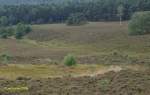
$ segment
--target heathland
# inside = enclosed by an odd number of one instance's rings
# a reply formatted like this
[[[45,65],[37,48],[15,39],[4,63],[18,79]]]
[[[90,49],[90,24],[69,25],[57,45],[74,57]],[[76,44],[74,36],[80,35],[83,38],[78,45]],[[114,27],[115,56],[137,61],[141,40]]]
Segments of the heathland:
[[[0,86],[2,95],[131,95],[148,95],[150,91],[149,89],[150,83],[149,71],[150,55],[150,40],[149,35],[132,36],[128,35],[128,22],[123,22],[121,26],[118,22],[89,22],[88,24],[80,26],[68,26],[64,24],[50,24],[32,25],[32,31],[23,38],[25,39],[17,40],[13,38],[4,39],[0,39],[0,52],[1,56],[0,77]],[[69,54],[74,55],[77,62],[77,65],[69,67],[64,65],[63,62],[64,57]]]

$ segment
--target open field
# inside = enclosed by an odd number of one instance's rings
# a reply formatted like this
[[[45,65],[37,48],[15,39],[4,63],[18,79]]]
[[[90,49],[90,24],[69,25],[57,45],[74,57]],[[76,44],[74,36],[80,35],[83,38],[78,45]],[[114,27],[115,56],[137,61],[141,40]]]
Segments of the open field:
[[[0,95],[150,95],[150,0],[0,0]]]
[[[10,63],[26,63],[24,64],[33,63],[35,64],[40,63],[61,63],[64,57],[68,54],[73,54],[77,57],[78,63],[86,64],[90,64],[111,63],[148,63],[150,62],[149,57],[150,59],[150,46],[149,42],[150,40],[149,35],[137,36],[130,36],[128,35],[128,31],[127,22],[124,22],[122,26],[120,26],[118,22],[93,22],[83,26],[67,26],[64,24],[53,24],[37,25],[33,25],[33,32],[27,35],[25,39],[19,41],[14,39],[0,40],[0,53],[7,53],[13,56],[12,62]]]
[[[150,92],[149,88],[150,84],[149,70],[150,66],[149,64],[150,62],[150,35],[136,36],[128,36],[128,27],[127,22],[123,22],[121,27],[118,22],[92,22],[88,24],[83,26],[67,26],[64,24],[54,24],[32,25],[33,31],[27,35],[23,40],[17,40],[12,38],[6,39],[0,39],[0,55],[6,54],[6,55],[10,56],[10,60],[5,60],[2,58],[0,58],[0,94],[3,95],[148,95]],[[67,54],[74,54],[78,64],[76,66],[70,67],[64,66],[63,59]]]
[[[127,22],[124,22],[121,27],[118,22],[92,22],[88,24],[83,26],[67,26],[64,24],[55,24],[33,25],[33,32],[29,33],[23,40],[16,40],[12,38],[6,39],[0,39],[0,54],[6,54],[12,57],[6,62],[4,60],[0,60],[2,64],[3,63],[7,64],[7,63],[12,64],[16,63],[19,65],[12,65],[2,66],[1,71],[1,76],[6,77],[14,76],[14,78],[21,76],[19,75],[39,77],[58,76],[68,75],[71,73],[64,74],[67,70],[75,74],[82,74],[86,72],[89,73],[97,72],[97,69],[103,69],[98,65],[105,64],[117,65],[141,64],[150,64],[150,50],[149,46],[150,46],[149,42],[150,40],[149,35],[137,36],[129,36],[128,31]],[[81,64],[74,68],[69,69],[63,66],[63,59],[67,54],[71,54],[75,55],[78,64]],[[59,68],[58,72],[57,72],[56,68]],[[10,72],[13,71],[14,73]]]

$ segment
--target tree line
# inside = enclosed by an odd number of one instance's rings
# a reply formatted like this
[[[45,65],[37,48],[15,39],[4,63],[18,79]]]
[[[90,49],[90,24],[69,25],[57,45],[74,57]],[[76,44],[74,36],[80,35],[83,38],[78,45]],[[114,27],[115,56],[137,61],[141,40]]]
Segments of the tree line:
[[[62,3],[57,3],[37,4],[31,4],[11,5],[1,5],[0,8],[0,25],[6,25],[6,26],[10,25],[14,25],[21,22],[27,24],[34,24],[53,23],[58,23],[65,22],[72,14],[76,14],[75,13],[84,15],[85,19],[89,21],[117,21],[121,19],[122,20],[128,20],[134,12],[139,11],[149,11],[150,9],[150,0],[67,0]]]
[[[24,36],[32,31],[32,28],[28,25],[26,25],[22,23],[19,23],[15,26],[8,26],[10,27],[2,26],[0,28],[0,38],[6,39],[12,37],[18,39],[22,39]]]
[[[0,0],[1,4],[0,2],[0,5],[15,5],[28,4],[33,5],[44,4],[57,3],[62,3],[66,1],[67,0]]]

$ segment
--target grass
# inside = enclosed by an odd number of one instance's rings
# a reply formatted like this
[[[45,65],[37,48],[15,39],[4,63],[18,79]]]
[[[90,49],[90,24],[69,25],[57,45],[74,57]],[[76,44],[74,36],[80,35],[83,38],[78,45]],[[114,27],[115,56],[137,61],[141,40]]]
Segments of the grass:
[[[5,88],[1,88],[0,91],[2,93],[15,93],[22,92],[26,92],[30,89],[27,87],[3,87]]]
[[[20,77],[32,78],[35,79],[42,78],[57,77],[70,76],[74,77],[79,76],[93,76],[99,74],[103,74],[110,71],[114,71],[117,72],[123,69],[125,70],[127,69],[131,69],[136,71],[149,69],[146,65],[132,65],[134,64],[128,65],[111,65],[93,64],[78,64],[75,66],[68,67],[68,66],[61,65],[43,64],[12,64],[8,64],[6,65],[1,65],[0,68],[0,78],[9,79],[16,79]]]
[[[121,52],[125,53],[130,56],[139,56],[145,58],[146,56],[149,57],[150,53],[150,47],[149,49],[150,43],[149,45],[150,38],[149,40],[149,35],[137,36],[129,36],[128,33],[128,23],[126,22],[125,21],[121,27],[118,22],[96,22],[92,23],[91,23],[84,26],[75,26],[69,27],[63,24],[42,25],[37,25],[33,26],[34,30],[33,34],[34,33],[37,33],[34,37],[31,33],[30,36],[36,39],[37,36],[40,41],[43,41],[41,35],[41,40],[38,34],[44,34],[45,32],[56,35],[61,35],[52,37],[53,35],[52,36],[48,35],[46,41],[44,41],[49,48],[59,48],[63,47],[69,50],[74,50],[73,53],[76,53],[80,55],[96,55],[107,54],[115,50],[121,51]]]
[[[147,53],[145,52],[150,51],[149,47],[148,49],[150,38],[149,40],[149,35],[137,36],[129,36],[128,33],[128,27],[127,22],[124,22],[122,26],[119,25],[119,22],[93,22],[95,23],[91,23],[84,26],[67,26],[63,24],[56,24],[48,25],[50,24],[42,25],[34,25],[33,28],[34,31],[28,36],[30,38],[39,41],[44,41],[51,43],[57,43],[56,48],[59,43],[60,47],[62,45],[72,46],[81,45],[86,47],[87,45],[91,46],[91,49],[95,50],[99,50],[99,52],[105,51],[104,50],[109,52],[115,49],[124,51],[129,52],[136,52],[140,53],[142,52]]]
[[[83,92],[90,95],[97,91],[96,95],[99,91],[101,94],[105,95],[105,93],[111,94],[110,91],[113,93],[123,93],[128,90],[132,92],[132,90],[137,88],[137,92],[141,93],[140,91],[149,91],[149,81],[148,70],[150,70],[150,65],[148,65],[150,62],[150,35],[134,36],[129,36],[128,31],[127,22],[123,22],[122,26],[119,25],[119,22],[92,22],[83,26],[67,26],[64,24],[54,24],[32,25],[34,31],[30,33],[22,40],[17,40],[12,38],[6,39],[0,39],[0,55],[5,54],[9,54],[12,58],[8,60],[8,64],[3,64],[4,58],[0,59],[0,86],[0,93],[11,93],[9,94],[15,93],[20,95],[24,95],[31,94],[42,95],[47,93],[50,94],[64,93],[64,95],[69,94],[76,92],[80,94]],[[69,54],[72,54],[76,56],[77,65],[68,67],[63,64],[64,57]],[[64,76],[72,78],[55,78],[58,77],[64,77]],[[91,77],[81,77],[79,76],[93,76]],[[119,72],[117,73],[108,72],[110,71]],[[98,75],[103,73],[104,75],[100,76]],[[136,90],[132,93],[136,94]],[[145,87],[145,90],[140,90],[142,89]],[[124,70],[120,72],[120,70]],[[134,64],[139,63],[141,64]]]
[[[33,30],[33,32],[29,33],[28,36],[27,35],[25,39],[19,41],[14,39],[10,39],[4,40],[5,39],[0,39],[0,53],[7,52],[13,56],[14,56],[16,60],[14,61],[17,63],[33,63],[33,60],[35,64],[39,62],[35,60],[48,59],[62,61],[63,58],[68,54],[73,54],[80,58],[81,57],[82,57],[87,60],[92,60],[91,56],[96,56],[98,60],[99,59],[102,59],[101,56],[110,54],[111,52],[116,50],[121,52],[122,53],[132,57],[140,58],[140,60],[144,60],[148,57],[150,57],[150,50],[149,46],[150,46],[149,42],[150,40],[149,35],[135,36],[129,36],[128,33],[128,27],[127,22],[123,22],[122,26],[119,25],[119,22],[92,22],[88,24],[83,26],[67,26],[64,24],[52,24],[34,25],[32,26]],[[100,61],[94,61],[91,63],[103,63]],[[88,57],[87,59],[85,58]]]
[[[39,78],[55,77],[64,76],[72,75],[74,76],[78,75],[82,75],[86,74],[84,75],[92,74],[100,70],[104,71],[106,67],[102,65],[77,65],[73,67],[69,67],[61,65],[57,65],[43,64],[38,65],[26,64],[9,64],[6,66],[7,65],[1,66],[0,67],[0,72],[1,78],[14,79],[18,78],[19,77],[24,77]]]
[[[64,24],[50,24],[36,25],[32,25],[33,31],[26,36],[24,40],[16,40],[12,38],[8,39],[0,39],[0,54],[7,53],[11,55],[13,59],[8,63],[18,63],[16,64],[8,64],[8,66],[0,66],[0,73],[1,77],[8,78],[16,78],[20,76],[39,77],[59,76],[74,75],[79,75],[88,74],[106,69],[107,72],[108,68],[104,66],[98,65],[95,64],[107,63],[111,64],[116,62],[121,63],[129,63],[128,60],[132,63],[137,63],[131,59],[137,60],[140,63],[150,63],[150,42],[150,35],[134,36],[128,36],[128,22],[123,22],[122,26],[119,25],[119,22],[91,22],[83,26],[67,26]],[[68,54],[74,54],[77,58],[77,63],[84,63],[71,68],[67,68],[61,65],[50,65],[46,64],[51,62],[49,61],[57,61],[58,64],[62,62],[63,58]],[[119,56],[110,55],[114,51],[119,51]],[[36,64],[38,65],[32,65],[32,63]],[[0,59],[0,63],[2,62]]]

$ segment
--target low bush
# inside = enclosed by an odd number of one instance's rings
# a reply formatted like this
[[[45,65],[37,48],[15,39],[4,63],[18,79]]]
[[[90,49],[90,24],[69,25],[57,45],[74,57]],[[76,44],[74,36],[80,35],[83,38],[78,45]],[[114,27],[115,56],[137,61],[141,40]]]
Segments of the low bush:
[[[76,60],[74,56],[69,54],[70,55],[65,56],[64,60],[64,64],[67,66],[71,66],[76,65]]]
[[[9,54],[3,53],[5,54],[1,54],[0,57],[0,61],[2,61],[4,63],[8,63],[8,60],[9,62],[12,58],[13,57]]]

